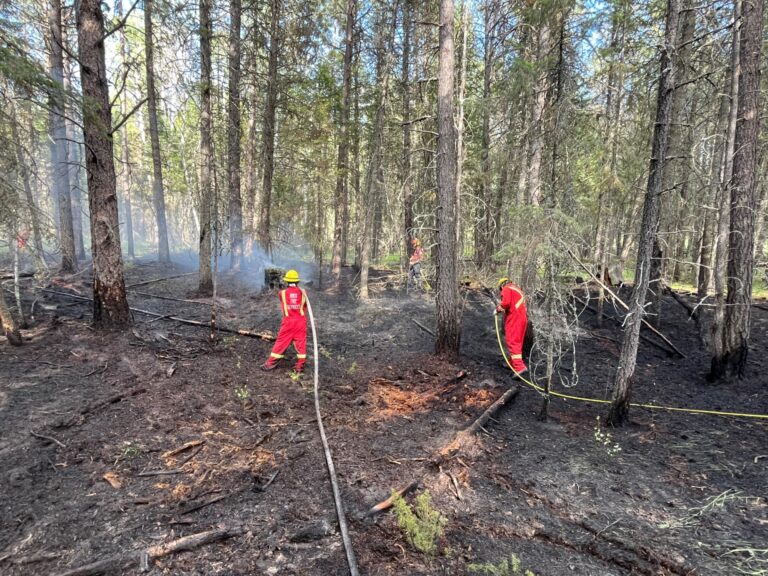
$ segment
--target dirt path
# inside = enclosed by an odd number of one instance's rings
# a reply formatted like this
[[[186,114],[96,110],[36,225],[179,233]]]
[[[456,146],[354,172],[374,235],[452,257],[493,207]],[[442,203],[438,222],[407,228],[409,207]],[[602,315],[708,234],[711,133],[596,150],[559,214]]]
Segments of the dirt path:
[[[467,574],[471,563],[498,563],[516,553],[524,567],[539,575],[697,574],[730,576],[740,570],[767,571],[768,509],[765,498],[768,467],[768,423],[633,409],[631,426],[608,432],[597,425],[604,409],[593,404],[553,401],[547,423],[536,420],[541,397],[527,388],[488,425],[472,446],[436,467],[428,460],[511,384],[499,358],[488,303],[469,293],[464,320],[463,355],[458,366],[431,357],[432,339],[413,320],[432,328],[434,304],[429,297],[402,298],[381,279],[382,294],[369,304],[309,288],[320,334],[323,416],[343,490],[361,573],[370,575]],[[313,411],[310,380],[291,381],[286,368],[265,374],[257,369],[270,350],[269,342],[226,335],[212,348],[205,330],[138,315],[132,332],[102,335],[89,329],[87,304],[39,312],[26,347],[15,349],[0,343],[0,574],[60,574],[73,567],[221,527],[235,528],[243,534],[148,562],[150,574],[346,574],[346,567]],[[767,312],[757,312],[750,378],[735,385],[704,386],[706,356],[681,308],[671,300],[665,303],[665,332],[688,356],[680,360],[648,345],[641,346],[635,400],[768,413],[763,376],[768,366]],[[433,504],[448,520],[438,557],[427,559],[410,547],[391,513],[365,518],[366,509],[416,478],[432,494]],[[577,349],[579,395],[606,397],[618,354],[617,327],[595,328],[587,311]],[[239,279],[224,277],[218,319],[225,325],[253,330],[276,330],[279,320],[274,296],[257,294]],[[132,296],[132,303],[148,310],[206,321],[208,306]],[[193,300],[194,276],[140,287],[147,293]],[[186,271],[139,265],[129,271],[129,283]],[[138,566],[108,573],[139,574]],[[596,432],[610,434],[609,443],[596,439]]]

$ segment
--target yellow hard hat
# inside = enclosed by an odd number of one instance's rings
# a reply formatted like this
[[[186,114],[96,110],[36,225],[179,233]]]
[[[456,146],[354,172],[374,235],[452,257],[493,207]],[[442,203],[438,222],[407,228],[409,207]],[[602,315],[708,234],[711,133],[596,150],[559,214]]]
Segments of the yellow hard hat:
[[[292,269],[287,271],[283,278],[286,283],[296,283],[300,282],[300,278],[298,272]]]
[[[504,285],[510,281],[508,277],[503,277],[498,280],[497,285],[498,288],[502,288]]]

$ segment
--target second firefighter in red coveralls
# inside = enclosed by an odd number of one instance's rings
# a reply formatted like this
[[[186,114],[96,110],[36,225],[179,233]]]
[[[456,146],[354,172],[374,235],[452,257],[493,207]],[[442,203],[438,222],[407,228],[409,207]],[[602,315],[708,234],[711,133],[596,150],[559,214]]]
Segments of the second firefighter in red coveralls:
[[[527,326],[527,312],[525,304],[525,297],[521,289],[510,282],[508,278],[501,278],[498,283],[501,295],[501,302],[496,309],[496,313],[505,313],[504,328],[507,346],[509,350],[511,366],[518,376],[527,376],[527,368],[523,360],[522,350]]]
[[[306,361],[306,349],[307,331],[306,316],[307,302],[305,292],[297,286],[300,280],[297,270],[289,270],[282,279],[289,286],[279,292],[283,317],[279,332],[269,358],[261,367],[264,370],[271,370],[277,367],[278,361],[284,358],[284,353],[293,342],[297,353],[297,360],[294,370],[298,373],[303,372]]]

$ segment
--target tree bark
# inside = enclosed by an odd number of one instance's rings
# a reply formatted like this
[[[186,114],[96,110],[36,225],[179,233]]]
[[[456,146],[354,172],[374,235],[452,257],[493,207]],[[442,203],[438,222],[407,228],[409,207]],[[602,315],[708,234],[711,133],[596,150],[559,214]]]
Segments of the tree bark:
[[[550,45],[550,25],[547,19],[547,15],[542,14],[538,23],[537,38],[537,60],[536,65],[538,69],[533,92],[533,114],[531,120],[530,128],[532,135],[529,140],[530,151],[527,172],[527,190],[528,202],[533,205],[539,205],[542,199],[541,180],[542,161],[545,135],[544,124],[548,101],[549,83],[549,71],[547,67],[547,62]]]
[[[157,95],[155,84],[154,63],[154,46],[152,12],[154,0],[144,0],[145,41],[145,62],[149,127],[153,168],[153,203],[155,214],[158,239],[158,261],[162,263],[170,263],[170,258],[163,179],[158,126]]]
[[[229,221],[231,260],[231,267],[236,269],[240,267],[243,249],[241,181],[240,163],[241,155],[240,75],[241,65],[241,0],[230,0],[229,70],[228,95],[228,165]]]
[[[760,61],[762,42],[764,0],[752,0],[743,4],[742,25],[739,47],[738,105],[733,164],[733,176],[730,191],[730,210],[731,214],[728,255],[726,310],[723,334],[723,354],[713,358],[711,376],[717,378],[733,376],[742,379],[746,374],[751,322],[751,302],[754,261],[755,210],[757,206],[755,199],[756,178],[758,163],[758,139],[760,131]]]
[[[348,164],[349,136],[349,124],[351,93],[352,63],[354,39],[353,34],[356,15],[356,0],[347,0],[346,7],[343,71],[341,104],[339,116],[339,138],[334,201],[334,230],[332,252],[331,271],[334,282],[337,286],[340,281],[341,268],[346,250],[344,230],[349,226],[344,216],[349,213],[346,208],[349,201],[348,196],[349,168]],[[362,207],[366,212],[370,207]]]
[[[623,425],[628,417],[633,375],[635,370],[640,331],[649,282],[652,252],[660,215],[660,196],[662,192],[662,175],[668,147],[672,99],[676,76],[675,62],[672,56],[675,50],[680,9],[680,0],[667,0],[667,7],[664,43],[662,47],[660,61],[660,74],[651,158],[640,233],[635,274],[635,284],[629,307],[628,320],[623,337],[619,363],[614,382],[612,403],[607,420],[609,425]]]
[[[280,36],[280,22],[282,7],[282,0],[272,0],[271,5],[270,45],[269,52],[267,87],[263,125],[262,156],[262,190],[260,202],[259,233],[261,247],[268,254],[272,253],[271,226],[271,200],[274,170],[275,138],[275,129],[278,93],[278,73]]]
[[[105,33],[104,20],[99,0],[81,0],[78,5],[77,20],[79,55],[83,96],[83,128],[86,151],[93,265],[93,319],[95,326],[103,328],[127,326],[131,320],[126,296],[119,230],[111,120],[105,58],[104,37]]]
[[[212,251],[212,214],[213,192],[213,164],[215,160],[213,153],[213,129],[211,91],[211,50],[212,28],[211,16],[212,0],[199,0],[200,23],[201,91],[200,131],[201,135],[200,148],[200,189],[199,193],[200,203],[199,264],[200,273],[198,290],[202,294],[211,295],[213,288],[213,283],[211,263]]]
[[[458,263],[456,230],[459,224],[456,194],[456,136],[453,118],[454,106],[454,44],[453,35],[454,5],[453,0],[441,0],[439,19],[439,46],[437,108],[438,139],[437,146],[437,181],[438,201],[437,216],[438,238],[438,266],[436,315],[437,335],[435,349],[437,354],[450,358],[457,358],[460,346],[461,316],[457,271]]]
[[[55,95],[50,98],[50,105],[52,113],[52,158],[55,193],[58,201],[59,237],[61,252],[61,273],[74,273],[77,269],[77,263],[73,229],[69,176],[68,151],[63,98]],[[62,7],[60,0],[50,0],[49,9],[49,23],[51,38],[50,70],[52,79],[61,89],[64,85]]]

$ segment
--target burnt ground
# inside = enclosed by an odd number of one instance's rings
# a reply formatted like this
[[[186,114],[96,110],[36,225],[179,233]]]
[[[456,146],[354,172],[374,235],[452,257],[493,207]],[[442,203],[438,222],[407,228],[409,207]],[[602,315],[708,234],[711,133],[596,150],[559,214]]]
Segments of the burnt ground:
[[[466,291],[462,355],[456,365],[432,357],[432,338],[413,322],[434,326],[434,301],[428,296],[404,297],[380,277],[378,295],[369,303],[360,303],[347,289],[337,293],[308,289],[318,323],[320,351],[320,401],[361,572],[367,575],[470,574],[470,563],[499,563],[515,553],[525,568],[539,575],[768,574],[768,420],[632,409],[630,425],[606,431],[596,420],[606,412],[604,405],[554,399],[546,423],[537,419],[542,397],[526,387],[463,450],[435,466],[431,459],[512,384],[500,360],[488,301],[478,292]],[[293,381],[286,366],[267,374],[258,370],[272,343],[224,333],[213,347],[207,330],[137,314],[132,331],[104,334],[91,329],[89,304],[31,289],[25,293],[28,306],[37,298],[36,314],[23,348],[0,343],[0,574],[62,574],[74,567],[220,527],[236,529],[237,536],[149,561],[148,574],[243,575],[262,574],[327,575],[348,574],[315,417],[310,376]],[[768,413],[768,311],[755,307],[749,378],[733,384],[705,385],[708,357],[682,307],[670,299],[664,302],[664,332],[687,356],[682,359],[641,341],[634,395],[636,401],[752,413]],[[391,511],[365,518],[365,511],[414,479],[420,484],[406,499],[426,489],[448,522],[436,557],[425,557],[410,546]],[[607,398],[620,347],[618,326],[595,327],[592,312],[582,313],[577,351],[578,384],[570,393]],[[219,322],[229,327],[276,331],[280,319],[275,295],[256,293],[239,278],[224,274],[220,285]],[[139,308],[206,322],[208,306],[132,295],[131,304]],[[186,276],[136,288],[142,292],[194,300],[195,276]],[[142,264],[127,269],[128,284],[183,273],[182,268]],[[87,281],[78,276],[55,289],[88,295]],[[138,561],[126,569],[108,568],[107,574],[139,574]]]

